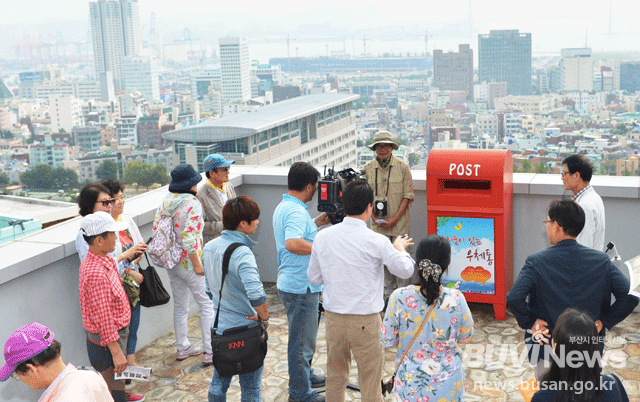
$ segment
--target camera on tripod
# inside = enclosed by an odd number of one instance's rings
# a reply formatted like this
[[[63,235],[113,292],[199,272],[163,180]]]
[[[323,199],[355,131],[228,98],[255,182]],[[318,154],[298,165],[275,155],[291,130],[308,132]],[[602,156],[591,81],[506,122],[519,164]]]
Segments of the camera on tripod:
[[[342,199],[342,193],[347,184],[356,179],[362,178],[363,171],[356,171],[351,168],[346,168],[337,172],[332,168],[327,169],[325,165],[325,174],[322,179],[318,181],[318,212],[324,212],[329,216],[331,224],[341,223],[345,215]]]

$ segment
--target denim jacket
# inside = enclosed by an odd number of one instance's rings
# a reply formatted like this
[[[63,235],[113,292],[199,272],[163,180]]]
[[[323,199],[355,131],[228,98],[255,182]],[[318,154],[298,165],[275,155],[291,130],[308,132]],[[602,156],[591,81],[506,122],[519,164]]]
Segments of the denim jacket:
[[[256,243],[241,231],[223,230],[221,236],[207,243],[203,249],[202,258],[205,275],[213,295],[214,312],[216,312],[220,303],[220,316],[216,333],[221,334],[227,329],[240,326],[253,326],[258,325],[257,321],[245,318],[258,314],[253,307],[264,304],[267,299],[260,277],[255,257],[252,250]],[[225,278],[221,303],[219,299],[221,284],[223,255],[229,245],[236,242],[242,243],[248,247],[240,247],[233,252],[230,260],[228,273]]]

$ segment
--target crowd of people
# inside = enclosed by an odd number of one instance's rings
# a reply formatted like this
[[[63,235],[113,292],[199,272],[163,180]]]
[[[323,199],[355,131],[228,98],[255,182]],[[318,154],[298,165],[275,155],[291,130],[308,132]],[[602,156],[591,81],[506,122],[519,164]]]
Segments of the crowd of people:
[[[324,212],[312,219],[306,204],[314,198],[320,174],[309,162],[293,162],[288,173],[288,190],[272,214],[278,266],[277,288],[288,318],[288,402],[344,402],[352,357],[356,360],[362,402],[381,402],[386,390],[394,401],[464,400],[464,372],[460,345],[472,341],[474,320],[461,290],[443,286],[442,279],[451,263],[451,246],[443,236],[431,235],[419,242],[414,260],[406,250],[415,243],[409,236],[409,207],[415,196],[409,166],[390,152],[398,146],[388,132],[378,132],[371,147],[377,155],[365,168],[365,177],[348,182],[342,194],[345,216],[341,223],[319,230],[331,221]],[[209,402],[224,402],[233,375],[238,373],[243,401],[260,401],[269,312],[252,238],[259,224],[260,206],[247,195],[237,196],[228,176],[232,162],[215,153],[204,160],[205,183],[192,165],[180,165],[172,170],[169,191],[156,211],[153,228],[155,234],[169,218],[178,254],[168,272],[173,302],[177,361],[202,355],[202,364],[214,366],[208,394]],[[135,356],[140,313],[139,285],[144,281],[137,265],[148,247],[134,221],[124,214],[124,186],[115,180],[85,185],[77,199],[82,218],[75,244],[80,258],[79,295],[88,356],[93,369],[78,369],[60,359],[60,344],[50,329],[36,322],[15,330],[5,345],[5,364],[0,370],[0,381],[12,376],[37,390],[46,389],[41,401],[143,401],[145,396],[131,393],[113,375],[137,364]],[[549,358],[559,348],[587,353],[603,352],[605,331],[625,319],[639,302],[628,294],[629,282],[602,251],[604,244],[604,208],[601,199],[590,186],[591,164],[577,154],[564,160],[562,178],[566,189],[574,193],[573,199],[551,202],[544,224],[551,247],[529,257],[508,295],[508,305],[525,334],[531,364],[541,385],[556,381],[601,381],[600,360],[584,369],[568,369]],[[258,334],[258,351],[229,369],[219,348],[219,339],[245,333]],[[322,310],[325,316],[327,350],[326,377],[312,367]],[[187,335],[190,293],[200,308],[202,347],[192,346]],[[616,400],[611,392],[598,392],[597,397],[558,399],[562,392],[543,389],[534,400]],[[383,381],[384,348],[397,347],[395,374],[386,386]],[[601,340],[580,348],[571,339],[583,335]],[[616,376],[602,376],[622,395],[624,388]]]

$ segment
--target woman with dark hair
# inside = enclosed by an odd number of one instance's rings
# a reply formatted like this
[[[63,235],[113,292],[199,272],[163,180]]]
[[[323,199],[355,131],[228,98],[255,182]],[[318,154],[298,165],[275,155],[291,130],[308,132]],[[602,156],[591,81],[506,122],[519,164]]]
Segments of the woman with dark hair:
[[[446,288],[441,285],[440,278],[447,269],[451,258],[451,248],[449,243],[444,237],[432,235],[421,241],[416,252],[418,271],[418,279],[416,285],[396,289],[391,295],[383,322],[381,333],[382,344],[387,348],[400,344],[395,361],[398,368],[391,396],[393,401],[423,401],[444,399],[456,401],[464,400],[464,372],[462,366],[461,351],[457,344],[470,342],[473,331],[473,320],[463,294],[457,289]]]
[[[103,211],[111,214],[111,212],[116,200],[113,196],[110,189],[99,183],[89,183],[80,192],[77,202],[79,206],[79,212],[82,217],[99,211]],[[138,245],[121,252],[122,247],[117,239],[115,251],[109,254],[116,260],[119,274],[122,275],[125,270],[125,261],[132,258],[136,254],[140,253],[144,250]],[[90,248],[84,238],[82,230],[79,230],[76,239],[76,247],[81,263]]]
[[[144,242],[138,227],[130,216],[122,215],[125,203],[124,193],[124,185],[118,181],[110,180],[105,180],[101,184],[105,186],[113,195],[115,202],[111,210],[111,214],[115,221],[127,223],[127,229],[117,232],[120,248],[116,247],[115,252],[119,254],[130,249],[135,247],[142,252],[133,256],[133,260],[125,260],[124,265],[125,269],[121,276],[123,284],[128,296],[131,307],[131,320],[129,326],[129,333],[127,343],[126,357],[129,366],[137,366],[135,358],[135,353],[137,341],[137,333],[140,320],[141,306],[139,302],[139,286],[144,280],[143,275],[137,271],[137,264],[142,257],[147,245]]]
[[[213,294],[214,310],[220,312],[217,318],[217,328],[211,328],[219,335],[231,328],[244,326],[253,327],[261,325],[268,329],[269,313],[267,307],[267,297],[261,282],[256,260],[252,250],[256,243],[249,236],[255,234],[259,221],[260,210],[255,200],[243,195],[228,201],[222,211],[222,220],[224,228],[220,236],[205,245],[202,257],[205,273]],[[263,366],[253,371],[239,375],[242,401],[260,401],[260,395]],[[223,377],[215,368],[209,390],[209,402],[226,402],[226,395],[232,376]],[[226,250],[232,243],[242,243],[247,247],[240,247],[233,251],[229,264],[224,286],[222,286],[222,261]]]
[[[620,402],[629,401],[627,394],[619,378],[614,374],[602,375],[600,361],[600,343],[595,322],[590,316],[588,312],[567,308],[558,318],[552,334],[552,345],[556,358],[551,359],[551,368],[543,374],[539,386],[540,390],[533,397],[531,402]]]
[[[204,224],[202,207],[196,196],[198,183],[202,180],[202,176],[189,164],[180,164],[171,171],[171,180],[168,193],[158,208],[154,219],[153,228],[155,234],[161,216],[171,216],[173,226],[182,249],[182,254],[178,263],[172,268],[167,270],[171,285],[174,305],[174,327],[177,343],[177,360],[181,361],[190,357],[203,354],[203,364],[212,365],[211,326],[213,319],[213,307],[211,299],[206,295],[204,272],[201,257],[203,246],[202,232]],[[187,336],[189,308],[189,292],[193,295],[194,299],[199,306],[203,347],[196,347],[191,344]]]

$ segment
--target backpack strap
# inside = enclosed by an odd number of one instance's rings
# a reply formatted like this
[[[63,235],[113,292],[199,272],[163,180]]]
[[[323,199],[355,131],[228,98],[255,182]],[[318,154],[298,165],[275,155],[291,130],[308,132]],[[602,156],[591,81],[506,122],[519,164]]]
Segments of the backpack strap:
[[[229,264],[232,253],[238,248],[245,245],[242,243],[236,242],[229,245],[224,254],[223,258],[222,269],[221,286],[219,294],[219,301],[214,324],[213,325],[213,330],[217,329],[220,309],[221,304],[222,292],[223,287],[225,278],[228,272]]]

